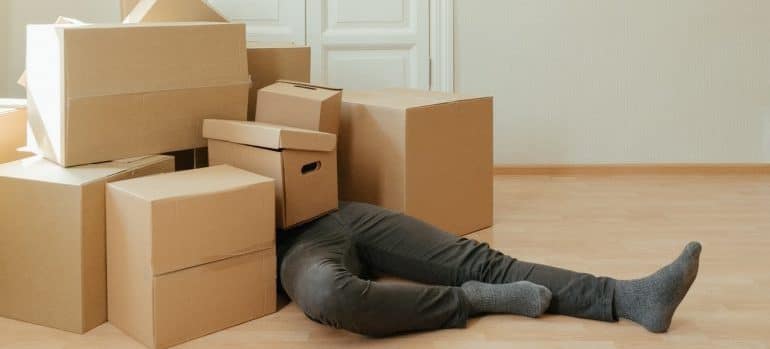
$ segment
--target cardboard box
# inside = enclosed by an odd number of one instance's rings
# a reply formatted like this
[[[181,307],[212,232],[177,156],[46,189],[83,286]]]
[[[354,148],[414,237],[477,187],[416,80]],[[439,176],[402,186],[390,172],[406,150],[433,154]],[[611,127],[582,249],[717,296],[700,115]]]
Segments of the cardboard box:
[[[224,120],[204,120],[204,137],[209,138],[209,165],[227,164],[276,179],[276,218],[278,227],[284,229],[306,222],[338,208],[337,160],[336,155],[336,136],[331,134],[256,122],[239,122]]]
[[[257,102],[255,120],[259,122],[269,123],[335,134],[338,132],[342,93],[341,89],[326,87],[305,83],[282,80],[276,83],[260,89],[257,96]]]
[[[150,348],[166,348],[276,311],[276,271],[274,205],[274,180],[228,166],[217,166],[110,183],[106,194],[107,216],[107,266],[109,322]]]
[[[0,164],[20,159],[32,155],[28,153],[16,150],[26,145],[26,123],[27,119],[26,112],[26,101],[22,99],[0,99]]]
[[[260,43],[258,44],[250,43],[248,47],[248,66],[252,83],[249,95],[249,106],[248,110],[249,120],[254,121],[256,111],[257,95],[259,90],[282,79],[286,80],[297,81],[306,83],[310,81],[310,47],[304,46],[297,46],[290,44],[270,44]]]
[[[493,102],[491,97],[471,97],[433,92],[403,89],[386,89],[366,92],[346,91],[344,96],[340,138],[340,183],[342,200],[366,202],[403,212],[456,234],[462,235],[491,226],[493,222],[493,135],[492,126]]]
[[[70,166],[142,155],[203,147],[206,143],[201,136],[202,120],[207,117],[246,120],[249,80],[246,62],[245,29],[243,24],[214,23],[168,23],[132,25],[28,25],[27,66],[28,119],[33,138],[40,154],[64,166]]]
[[[132,10],[125,15],[123,23],[174,22],[228,22],[223,15],[202,0],[139,0],[132,8]],[[126,7],[131,4],[125,4]]]
[[[165,156],[152,156],[69,168],[63,168],[38,156],[0,165],[0,260],[0,316],[79,333],[83,333],[107,321],[107,300],[105,246],[105,183],[118,180],[164,172],[173,171],[173,158]]]

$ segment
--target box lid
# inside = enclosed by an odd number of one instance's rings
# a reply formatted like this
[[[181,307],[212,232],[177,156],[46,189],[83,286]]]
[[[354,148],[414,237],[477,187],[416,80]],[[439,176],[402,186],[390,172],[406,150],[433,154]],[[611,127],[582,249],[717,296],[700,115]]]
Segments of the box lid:
[[[162,174],[163,175],[141,177],[113,183],[111,185],[138,197],[150,202],[173,198],[202,195],[233,190],[265,182],[272,182],[273,179],[259,175],[227,165],[221,165],[206,168]]]
[[[261,89],[260,91],[283,94],[284,95],[294,96],[317,101],[324,101],[336,95],[342,91],[342,89],[312,84],[303,82],[299,82],[287,80],[278,80],[277,82]]]
[[[224,16],[201,0],[141,0],[136,5],[132,11],[124,18],[124,23],[161,22],[185,22],[190,21],[227,22]]]
[[[328,152],[336,149],[336,135],[328,133],[302,129],[279,125],[259,122],[239,121],[212,119],[204,120],[203,131],[204,138],[216,139],[236,143],[272,149],[278,150],[285,149]]]
[[[446,93],[440,92],[401,88],[387,88],[387,89],[364,91],[356,91],[346,90],[343,94],[343,102],[350,103],[376,105],[390,108],[401,109],[407,109],[448,103],[487,98],[491,97],[476,96]]]
[[[53,162],[38,156],[31,157],[0,165],[0,177],[7,177],[28,180],[79,186],[84,185],[122,173],[147,166],[153,164],[172,160],[170,156],[157,155],[118,160],[109,162],[64,168]]]

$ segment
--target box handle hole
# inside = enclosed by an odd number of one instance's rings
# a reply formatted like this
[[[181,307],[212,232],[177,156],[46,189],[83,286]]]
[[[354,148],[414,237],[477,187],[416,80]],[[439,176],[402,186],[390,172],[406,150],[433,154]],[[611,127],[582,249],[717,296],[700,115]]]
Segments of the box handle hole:
[[[309,163],[302,166],[301,171],[302,175],[304,175],[320,170],[321,166],[321,162],[320,161],[316,161],[316,162]]]

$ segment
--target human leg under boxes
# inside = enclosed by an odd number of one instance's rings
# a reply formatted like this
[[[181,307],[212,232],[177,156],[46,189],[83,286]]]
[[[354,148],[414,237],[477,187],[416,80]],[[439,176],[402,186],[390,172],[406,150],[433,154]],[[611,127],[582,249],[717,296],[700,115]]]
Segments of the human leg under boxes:
[[[311,319],[327,325],[370,336],[385,336],[407,332],[464,327],[470,317],[491,313],[504,313],[537,317],[546,312],[596,320],[612,322],[622,318],[636,322],[653,332],[665,332],[670,326],[673,314],[696,278],[701,247],[699,243],[690,243],[674,262],[645,278],[633,280],[617,280],[519,260],[492,249],[486,244],[456,236],[412,217],[368,204],[342,203],[338,211],[310,223],[279,234],[279,257],[280,279],[288,295]],[[372,274],[385,273],[421,283],[409,284],[377,281]]]

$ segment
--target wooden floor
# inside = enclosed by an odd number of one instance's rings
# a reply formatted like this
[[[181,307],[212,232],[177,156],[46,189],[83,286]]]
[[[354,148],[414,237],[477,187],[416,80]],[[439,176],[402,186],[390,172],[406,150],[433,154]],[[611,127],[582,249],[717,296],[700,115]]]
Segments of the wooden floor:
[[[521,259],[623,278],[643,276],[674,258],[687,241],[699,240],[704,244],[699,277],[675,317],[669,334],[651,334],[627,321],[613,324],[556,316],[533,319],[510,316],[489,316],[471,321],[466,330],[448,330],[375,340],[324,327],[306,319],[294,304],[289,304],[273,315],[184,344],[178,348],[332,348],[365,346],[369,348],[657,348],[770,348],[770,176],[755,175],[723,176],[670,175],[666,176],[591,176],[569,177],[527,176],[500,176],[496,178],[496,226],[472,236]],[[0,348],[143,348],[111,325],[105,324],[83,336],[66,333],[10,320],[0,319]]]

